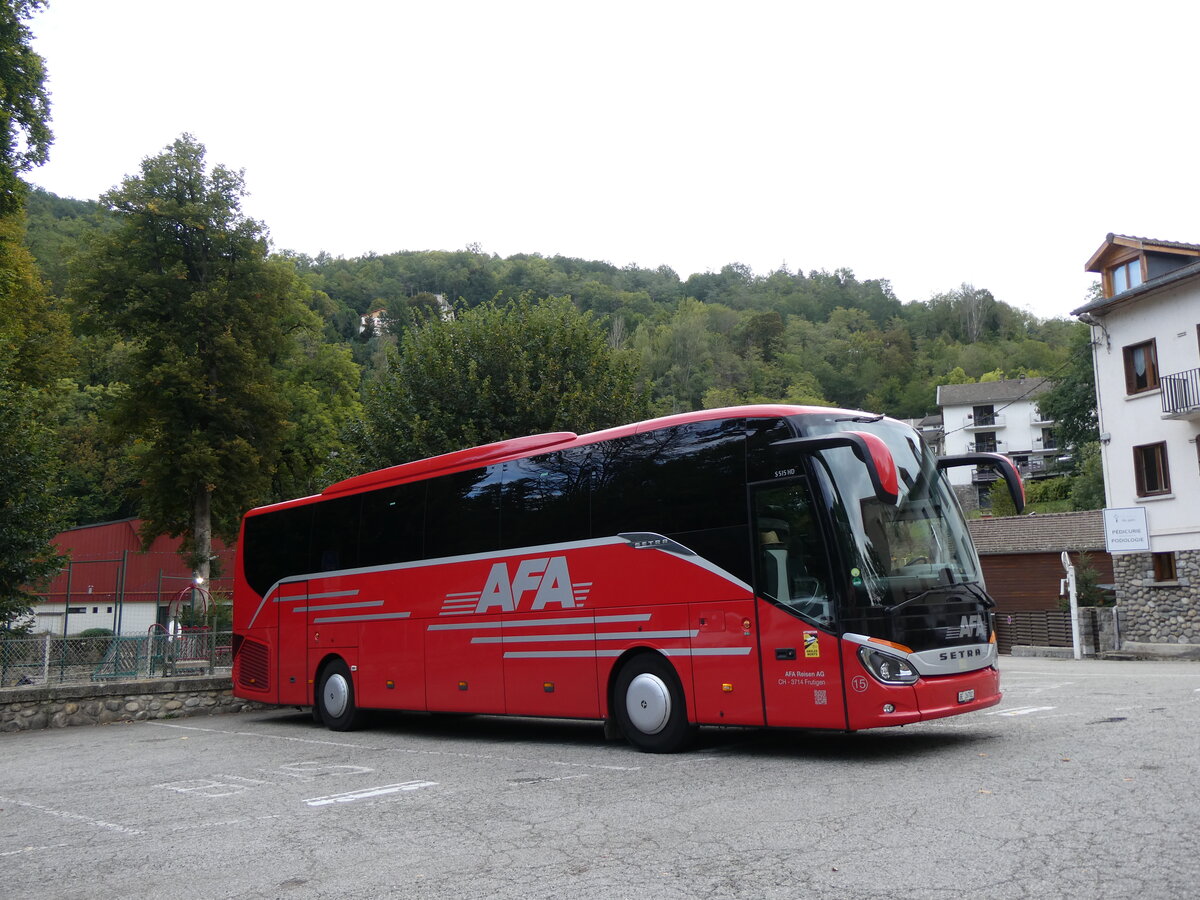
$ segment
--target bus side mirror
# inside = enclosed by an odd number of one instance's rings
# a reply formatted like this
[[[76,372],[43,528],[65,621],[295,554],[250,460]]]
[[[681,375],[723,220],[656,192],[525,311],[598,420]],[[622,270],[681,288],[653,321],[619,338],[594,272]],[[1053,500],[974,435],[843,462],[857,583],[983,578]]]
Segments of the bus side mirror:
[[[985,466],[997,470],[1005,481],[1018,514],[1024,511],[1025,505],[1025,489],[1019,473],[1014,463],[1006,456],[996,453],[970,453],[937,458],[938,470],[962,466]]]
[[[872,433],[856,431],[845,431],[816,436],[781,440],[772,443],[771,447],[785,447],[807,453],[813,453],[822,450],[848,446],[866,467],[877,499],[889,505],[896,505],[899,497],[898,475],[894,457],[884,441]]]

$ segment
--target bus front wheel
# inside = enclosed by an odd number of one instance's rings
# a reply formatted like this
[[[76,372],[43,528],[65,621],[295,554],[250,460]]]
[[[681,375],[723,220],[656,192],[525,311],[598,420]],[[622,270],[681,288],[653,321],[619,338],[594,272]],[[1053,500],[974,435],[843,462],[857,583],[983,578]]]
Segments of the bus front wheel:
[[[355,704],[353,683],[349,669],[344,661],[339,659],[331,662],[322,670],[317,699],[317,707],[321,719],[328,728],[335,731],[348,731],[356,728],[360,718],[359,711]]]
[[[682,750],[694,735],[694,728],[688,723],[684,694],[674,668],[666,658],[656,653],[642,653],[628,660],[620,671],[614,686],[612,709],[620,731],[629,743],[640,751],[666,753]]]

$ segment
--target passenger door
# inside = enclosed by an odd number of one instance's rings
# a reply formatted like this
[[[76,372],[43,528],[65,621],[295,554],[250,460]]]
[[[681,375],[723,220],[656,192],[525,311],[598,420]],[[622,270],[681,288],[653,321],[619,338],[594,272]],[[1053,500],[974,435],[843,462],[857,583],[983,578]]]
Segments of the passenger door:
[[[792,478],[752,486],[752,509],[755,540],[755,571],[760,649],[767,724],[777,726],[844,729],[846,725],[836,607],[830,574],[829,557],[806,479]]]

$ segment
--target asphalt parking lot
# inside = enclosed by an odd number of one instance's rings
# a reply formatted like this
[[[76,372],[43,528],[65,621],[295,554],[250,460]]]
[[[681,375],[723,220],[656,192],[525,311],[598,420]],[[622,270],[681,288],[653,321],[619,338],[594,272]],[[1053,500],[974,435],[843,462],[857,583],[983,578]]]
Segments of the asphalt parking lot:
[[[906,728],[846,734],[706,729],[690,753],[652,756],[604,739],[598,722],[380,714],[368,730],[339,735],[316,727],[308,715],[287,709],[194,719],[0,735],[5,764],[0,780],[0,896],[18,898],[594,897],[599,898],[796,897],[1188,897],[1200,883],[1200,739],[1200,663],[1006,659],[1002,660],[1005,702],[991,710]]]

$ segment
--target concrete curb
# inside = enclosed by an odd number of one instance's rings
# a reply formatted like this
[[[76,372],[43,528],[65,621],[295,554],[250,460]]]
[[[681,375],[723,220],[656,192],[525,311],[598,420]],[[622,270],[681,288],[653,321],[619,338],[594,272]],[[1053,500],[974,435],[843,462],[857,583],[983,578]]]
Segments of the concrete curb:
[[[1124,641],[1119,651],[1103,651],[1097,655],[1088,648],[1083,651],[1083,659],[1130,660],[1200,660],[1200,644],[1178,644],[1152,643]],[[1008,654],[1012,657],[1074,659],[1073,647],[1061,647],[1014,645]]]

